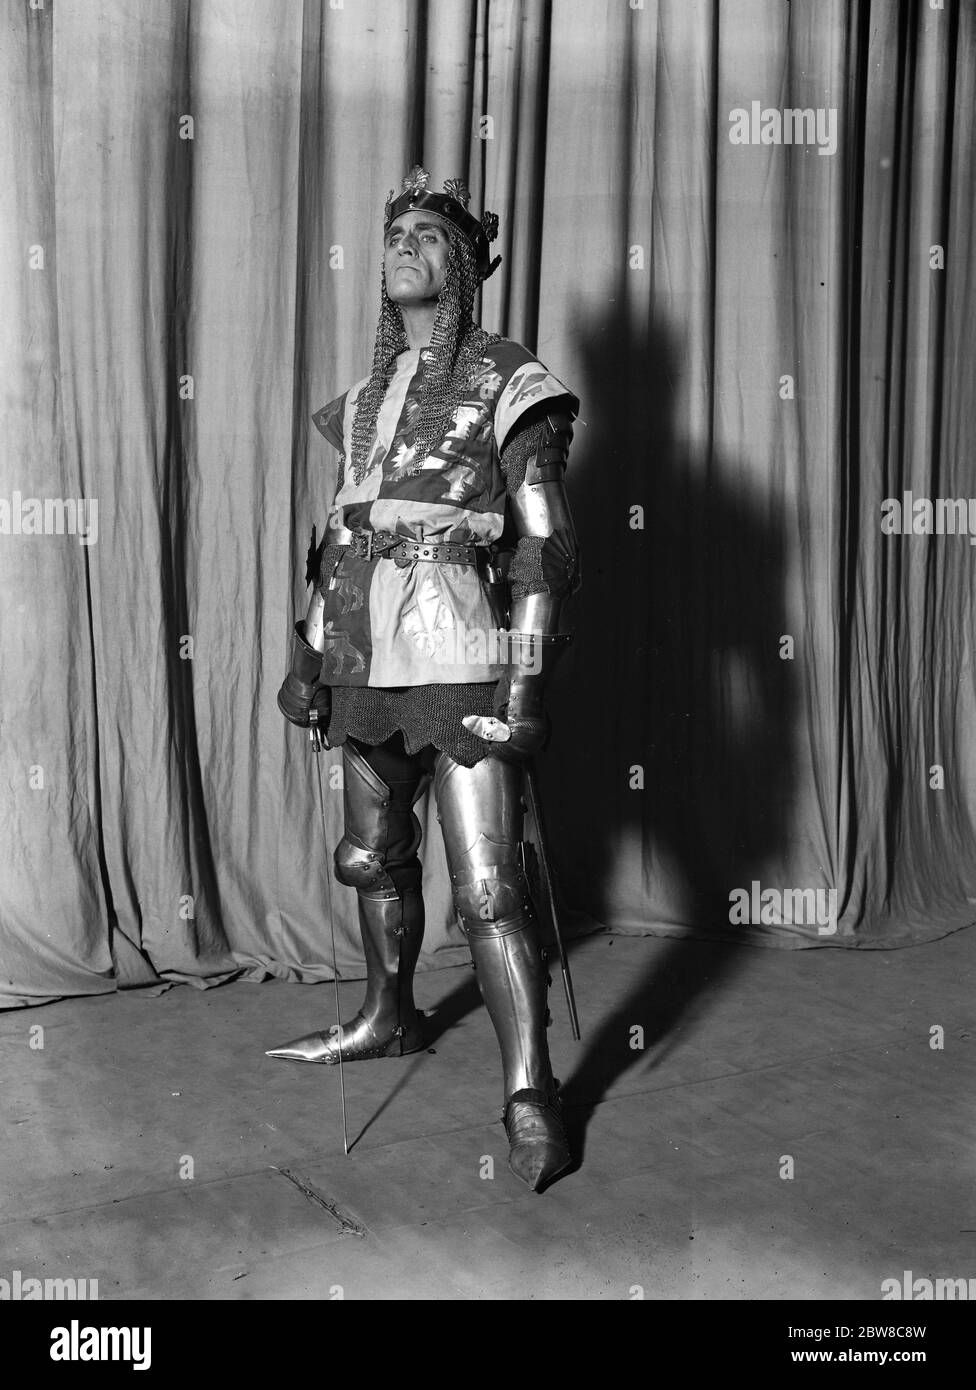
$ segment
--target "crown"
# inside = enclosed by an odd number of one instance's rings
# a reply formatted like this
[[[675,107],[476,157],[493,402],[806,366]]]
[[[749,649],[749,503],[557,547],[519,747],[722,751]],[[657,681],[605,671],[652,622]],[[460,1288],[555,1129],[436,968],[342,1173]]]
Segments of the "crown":
[[[487,279],[501,262],[501,257],[490,258],[489,244],[497,237],[499,220],[496,214],[486,211],[480,221],[468,211],[470,192],[462,179],[450,179],[445,182],[441,194],[430,189],[430,175],[421,165],[415,165],[403,180],[399,196],[391,189],[384,211],[384,230],[395,218],[408,211],[423,210],[451,223],[468,241],[474,253],[477,270],[482,281]]]

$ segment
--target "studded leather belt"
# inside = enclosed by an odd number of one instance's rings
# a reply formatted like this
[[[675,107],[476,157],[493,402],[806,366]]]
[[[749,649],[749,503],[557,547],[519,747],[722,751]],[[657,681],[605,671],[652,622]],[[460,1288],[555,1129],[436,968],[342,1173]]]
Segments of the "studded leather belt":
[[[475,566],[479,564],[479,549],[487,560],[487,552],[484,547],[445,541],[431,542],[418,542],[407,540],[397,533],[378,531],[352,531],[347,533],[349,539],[341,543],[347,544],[352,554],[362,559],[382,558],[391,559],[403,564],[419,560]]]

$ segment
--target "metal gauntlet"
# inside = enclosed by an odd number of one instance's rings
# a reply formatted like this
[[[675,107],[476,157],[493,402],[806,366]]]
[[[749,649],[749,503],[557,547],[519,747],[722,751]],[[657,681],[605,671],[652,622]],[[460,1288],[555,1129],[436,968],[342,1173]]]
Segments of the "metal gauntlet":
[[[510,738],[492,746],[496,755],[507,760],[522,761],[543,748],[548,740],[549,722],[544,703],[545,690],[554,665],[572,640],[570,634],[545,634],[537,631],[513,631],[508,634],[509,656],[513,671],[500,679],[496,689],[494,709],[495,716],[510,732]]]
[[[303,728],[311,727],[311,710],[316,710],[318,725],[325,725],[331,712],[331,696],[329,687],[320,683],[324,649],[322,618],[324,600],[321,590],[317,589],[314,594],[305,620],[295,624],[293,652],[291,668],[278,692],[277,701],[280,712],[292,723]]]

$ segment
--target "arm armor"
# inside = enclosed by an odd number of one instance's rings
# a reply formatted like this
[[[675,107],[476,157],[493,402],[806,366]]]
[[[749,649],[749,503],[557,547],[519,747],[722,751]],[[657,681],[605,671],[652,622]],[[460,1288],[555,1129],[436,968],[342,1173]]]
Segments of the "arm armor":
[[[321,588],[317,587],[313,594],[305,621],[295,624],[291,667],[278,693],[277,702],[281,713],[292,723],[304,728],[311,727],[311,710],[317,711],[317,719],[324,725],[330,714],[331,700],[329,688],[320,682],[325,640],[323,625],[324,598]]]
[[[314,590],[304,623],[302,635],[309,646],[322,656],[325,650],[325,641],[323,627],[324,595],[321,587],[317,586]]]
[[[507,468],[512,514],[519,540],[508,576],[512,589],[511,629],[557,634],[562,600],[578,589],[578,546],[563,479],[570,444],[573,436],[572,417],[567,411],[551,411],[535,429],[527,432],[530,451],[521,469],[521,457]]]
[[[554,664],[572,638],[561,631],[562,601],[577,590],[579,566],[577,539],[563,480],[569,446],[573,436],[572,417],[567,411],[552,410],[530,435],[530,449],[521,477],[518,456],[508,470],[511,510],[519,541],[508,574],[512,594],[510,628],[511,674],[500,681],[496,699],[496,712],[514,731],[521,722],[544,726],[543,692]]]

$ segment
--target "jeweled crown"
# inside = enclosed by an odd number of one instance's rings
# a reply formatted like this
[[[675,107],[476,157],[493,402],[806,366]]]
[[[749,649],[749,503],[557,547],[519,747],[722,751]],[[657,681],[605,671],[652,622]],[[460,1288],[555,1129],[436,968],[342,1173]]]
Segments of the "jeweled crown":
[[[491,259],[489,246],[498,234],[498,216],[486,210],[480,221],[468,211],[470,193],[462,179],[447,179],[441,193],[430,190],[430,173],[419,165],[415,165],[403,180],[399,196],[392,189],[385,205],[384,230],[400,215],[407,211],[423,210],[450,222],[468,241],[474,253],[476,266],[481,280],[487,279],[501,262],[501,255]]]

